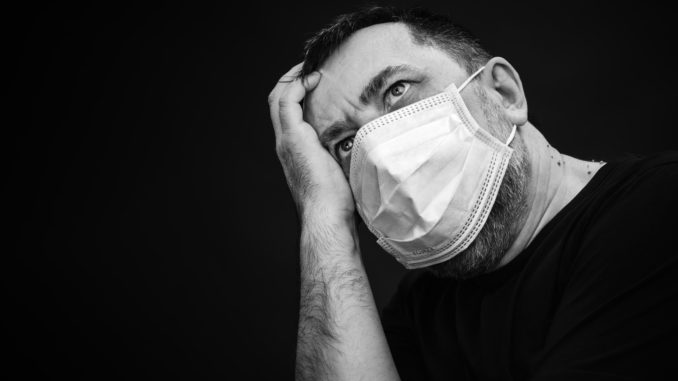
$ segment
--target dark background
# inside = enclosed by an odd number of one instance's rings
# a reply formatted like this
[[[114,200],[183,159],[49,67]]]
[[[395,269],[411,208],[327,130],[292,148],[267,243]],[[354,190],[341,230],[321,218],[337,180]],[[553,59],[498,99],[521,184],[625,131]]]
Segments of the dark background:
[[[150,6],[112,4],[91,6],[28,6],[5,11],[11,24],[4,61],[12,67],[5,71],[10,94],[3,131],[8,131],[9,176],[5,206],[10,249],[2,268],[4,287],[3,340],[12,355],[2,360],[21,375],[65,375],[72,379],[130,378],[241,379],[291,379],[293,374],[298,300],[298,228],[294,207],[276,156],[266,97],[280,75],[301,59],[302,42],[338,14],[355,9],[360,2],[314,2],[271,5],[259,2]],[[528,99],[531,119],[560,151],[580,158],[610,160],[626,152],[644,153],[675,148],[676,91],[674,12],[645,3],[630,6],[541,2],[455,2],[432,1],[413,3],[448,15],[477,34],[490,51],[508,59],[520,73]],[[378,306],[385,304],[404,269],[382,252],[362,227],[360,240]]]

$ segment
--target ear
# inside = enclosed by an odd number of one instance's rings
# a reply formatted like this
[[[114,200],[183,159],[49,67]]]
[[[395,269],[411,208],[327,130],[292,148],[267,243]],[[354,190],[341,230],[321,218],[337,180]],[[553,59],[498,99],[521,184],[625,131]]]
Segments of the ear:
[[[505,112],[505,114],[512,123],[519,126],[527,123],[527,103],[523,89],[522,83],[517,72],[508,61],[500,57],[494,57],[487,62],[481,75],[480,82],[482,86],[484,86],[488,96],[498,103]]]

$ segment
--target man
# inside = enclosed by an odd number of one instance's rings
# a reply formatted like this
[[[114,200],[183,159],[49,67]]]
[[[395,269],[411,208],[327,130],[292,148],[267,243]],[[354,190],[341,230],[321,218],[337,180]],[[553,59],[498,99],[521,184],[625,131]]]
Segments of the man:
[[[582,161],[557,152],[527,119],[527,102],[518,72],[503,58],[490,56],[470,35],[446,19],[419,11],[374,8],[343,16],[308,42],[305,61],[284,75],[268,97],[278,153],[301,220],[301,296],[296,369],[298,379],[434,380],[587,379],[656,379],[675,375],[678,269],[673,241],[678,189],[678,154],[669,153],[611,163]],[[356,232],[356,210],[384,249],[407,267],[427,269],[406,277],[380,319],[361,261]]]

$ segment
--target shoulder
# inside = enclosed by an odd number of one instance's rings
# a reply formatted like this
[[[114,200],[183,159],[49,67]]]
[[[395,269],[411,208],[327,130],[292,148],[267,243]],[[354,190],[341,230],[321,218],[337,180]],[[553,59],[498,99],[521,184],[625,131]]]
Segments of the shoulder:
[[[671,360],[665,349],[674,344],[670,334],[675,335],[675,322],[678,317],[675,300],[678,295],[678,257],[675,249],[676,215],[678,211],[678,153],[672,152],[611,162],[593,189],[589,189],[587,202],[583,203],[577,221],[567,227],[569,233],[581,231],[580,235],[564,244],[567,253],[560,262],[564,280],[548,337],[549,354],[542,363],[542,371],[562,369],[582,369],[617,374],[633,374],[642,368],[633,364],[645,364],[644,369],[666,369]]]
[[[600,256],[610,255],[618,260],[620,255],[639,255],[648,251],[661,251],[657,255],[664,255],[672,241],[673,232],[676,227],[678,208],[678,151],[654,154],[642,157],[636,156],[608,163],[602,170],[601,177],[588,193],[589,198],[582,209],[580,219],[581,225],[585,227],[581,243],[581,251],[595,253]]]
[[[611,163],[594,189],[588,192],[593,195],[582,209],[572,230],[578,232],[576,239],[568,244],[569,255],[563,263],[567,281],[566,294],[579,301],[588,301],[587,307],[592,309],[627,292],[644,290],[649,293],[652,283],[660,281],[666,275],[678,276],[675,251],[675,236],[678,226],[678,152],[670,152],[640,157],[635,157]]]
[[[591,187],[584,194],[585,201],[580,203],[580,217],[587,228],[589,238],[595,238],[606,232],[617,233],[632,230],[636,233],[625,237],[617,236],[617,240],[631,239],[647,234],[652,234],[665,229],[653,231],[649,228],[657,224],[667,227],[675,224],[675,216],[678,206],[678,151],[672,151],[643,156],[629,156],[606,164],[591,182]]]
[[[623,159],[616,160],[608,164],[611,167],[608,174],[608,180],[618,191],[622,191],[622,195],[628,195],[635,196],[635,192],[640,192],[647,191],[665,193],[664,191],[678,187],[678,151],[667,151],[644,156],[631,155]]]

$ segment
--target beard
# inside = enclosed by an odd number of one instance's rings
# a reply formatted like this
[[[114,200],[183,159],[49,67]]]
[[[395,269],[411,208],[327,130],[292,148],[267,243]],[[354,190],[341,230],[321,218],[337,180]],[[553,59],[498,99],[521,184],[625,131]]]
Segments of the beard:
[[[530,164],[527,158],[526,148],[520,136],[516,134],[512,144],[513,151],[493,206],[485,223],[475,239],[466,249],[447,261],[428,267],[427,270],[442,278],[467,279],[496,269],[507,251],[517,236],[526,215],[527,182],[530,171]],[[480,86],[473,86],[474,91],[481,101],[481,108],[487,122],[486,128],[494,137],[506,142],[514,125],[507,119],[498,105],[491,101]]]

